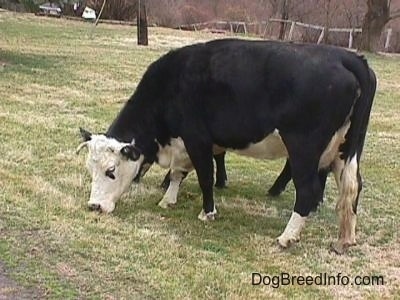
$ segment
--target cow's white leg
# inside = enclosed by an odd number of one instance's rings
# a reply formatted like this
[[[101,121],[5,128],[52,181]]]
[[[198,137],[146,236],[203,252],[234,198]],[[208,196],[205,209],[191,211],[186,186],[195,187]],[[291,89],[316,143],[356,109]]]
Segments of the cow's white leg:
[[[179,190],[180,184],[184,176],[182,172],[178,170],[171,170],[170,177],[170,183],[168,188],[162,199],[158,204],[159,206],[163,208],[167,208],[176,204],[177,202],[177,197]]]
[[[277,239],[278,244],[282,247],[285,248],[289,247],[292,244],[299,241],[300,239],[300,235],[303,228],[304,228],[307,217],[303,217],[299,214],[298,213],[293,211],[290,219],[284,231]]]
[[[339,179],[339,198],[336,207],[336,211],[338,215],[339,225],[339,234],[338,241],[332,244],[332,249],[339,254],[343,254],[348,247],[356,244],[355,234],[356,220],[356,211],[357,201],[361,188],[361,180],[359,180],[358,169],[357,154],[356,154],[344,164],[336,164],[344,166],[341,168],[334,169],[335,177]]]

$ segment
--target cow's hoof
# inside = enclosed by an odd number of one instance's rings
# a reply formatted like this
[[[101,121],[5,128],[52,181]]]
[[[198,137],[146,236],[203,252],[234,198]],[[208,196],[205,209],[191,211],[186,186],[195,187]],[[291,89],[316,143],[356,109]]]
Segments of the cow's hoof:
[[[219,181],[217,180],[215,184],[215,187],[221,189],[226,188],[227,186],[227,182],[225,180],[221,181]]]
[[[285,189],[275,188],[273,187],[268,190],[268,195],[274,197],[276,197],[280,195],[284,190]]]
[[[332,242],[330,245],[330,250],[335,253],[339,255],[341,255],[345,253],[349,247],[356,245],[356,243],[355,241],[349,242],[345,242],[338,240],[340,241]]]
[[[276,239],[278,240],[276,240],[279,247],[283,249],[286,249],[299,242],[300,240],[300,238],[298,237],[286,237],[281,235],[281,236]]]
[[[101,205],[97,203],[92,203],[88,205],[88,209],[91,211],[97,211],[101,212]]]
[[[215,219],[216,213],[217,215],[217,209],[216,211],[215,207],[213,212],[208,212],[210,213],[205,214],[203,208],[201,211],[199,215],[198,214],[198,219],[200,219],[202,221],[214,221]]]
[[[164,209],[167,209],[168,207],[168,203],[165,201],[161,200],[158,204],[158,206]]]
[[[158,203],[158,207],[159,206],[162,208],[166,209],[170,208],[174,208],[176,204],[176,202],[169,202],[163,199],[164,200],[162,200]]]
[[[96,211],[102,213],[107,213],[105,214],[111,213],[113,212],[115,208],[115,204],[111,202],[112,203],[101,203],[103,204],[95,203],[88,203],[88,206],[89,210],[94,211]]]

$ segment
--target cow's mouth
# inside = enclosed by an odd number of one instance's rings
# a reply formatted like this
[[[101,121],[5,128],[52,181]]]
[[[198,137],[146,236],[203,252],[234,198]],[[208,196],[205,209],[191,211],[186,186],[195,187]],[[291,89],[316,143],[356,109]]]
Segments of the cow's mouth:
[[[90,203],[92,204],[88,204],[88,207],[90,211],[95,211],[102,212],[102,209],[100,204],[96,203]]]

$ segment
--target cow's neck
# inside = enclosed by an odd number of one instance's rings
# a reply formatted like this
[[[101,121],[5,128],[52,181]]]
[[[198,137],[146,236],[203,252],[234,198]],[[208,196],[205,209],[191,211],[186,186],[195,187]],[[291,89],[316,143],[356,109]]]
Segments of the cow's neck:
[[[106,135],[114,138],[121,142],[130,143],[134,140],[134,143],[143,153],[147,161],[152,162],[155,160],[158,149],[156,141],[160,135],[158,128],[160,127],[156,120],[160,120],[159,115],[160,111],[155,102],[141,96],[140,91],[137,90],[125,105],[106,133]]]

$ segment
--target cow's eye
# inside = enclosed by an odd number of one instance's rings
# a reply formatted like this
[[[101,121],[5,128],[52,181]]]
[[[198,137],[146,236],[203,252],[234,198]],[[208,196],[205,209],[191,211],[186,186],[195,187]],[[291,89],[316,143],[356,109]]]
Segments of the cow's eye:
[[[110,178],[114,180],[115,178],[114,172],[115,170],[115,166],[113,166],[106,170],[105,175]]]

